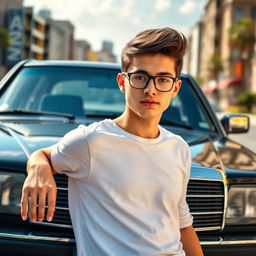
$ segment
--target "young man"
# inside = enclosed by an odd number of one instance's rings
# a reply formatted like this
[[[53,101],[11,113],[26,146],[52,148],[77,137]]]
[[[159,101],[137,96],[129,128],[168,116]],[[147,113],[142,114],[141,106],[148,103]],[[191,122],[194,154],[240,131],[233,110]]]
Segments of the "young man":
[[[140,33],[126,45],[122,53],[122,73],[118,73],[117,80],[121,92],[125,94],[126,106],[124,113],[114,120],[106,120],[86,126],[80,126],[67,134],[57,145],[37,151],[30,156],[27,168],[28,175],[24,185],[21,203],[21,213],[23,220],[27,220],[27,205],[30,197],[30,218],[34,221],[42,221],[44,217],[46,197],[49,207],[46,220],[51,221],[53,216],[56,196],[56,187],[53,177],[54,172],[63,173],[69,176],[69,207],[77,245],[78,256],[115,255],[121,256],[142,255],[176,255],[199,256],[203,255],[197,236],[192,226],[192,220],[186,200],[186,192],[190,169],[190,158],[189,148],[182,138],[162,128],[159,123],[162,114],[168,107],[172,99],[177,95],[182,83],[179,77],[182,66],[182,60],[187,48],[187,41],[182,34],[170,28],[148,30]],[[36,204],[39,200],[38,217],[36,211]]]

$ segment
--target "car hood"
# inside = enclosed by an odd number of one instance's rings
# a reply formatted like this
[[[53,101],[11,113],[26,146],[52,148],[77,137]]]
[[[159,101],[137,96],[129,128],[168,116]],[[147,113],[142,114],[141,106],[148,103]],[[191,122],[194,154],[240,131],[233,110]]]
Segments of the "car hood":
[[[1,168],[24,170],[26,167],[26,163],[28,158],[30,154],[38,149],[52,145],[59,141],[60,138],[66,133],[78,125],[75,123],[43,122],[32,122],[26,123],[18,122],[20,123],[12,122],[0,122],[0,164]]]
[[[42,122],[22,122],[2,122],[0,125],[0,164],[6,168],[14,168],[18,170],[24,170],[28,158],[30,154],[38,149],[52,145],[59,141],[62,136],[69,131],[77,127],[78,123]],[[183,130],[181,131],[178,130],[174,132],[180,135],[190,146],[192,158],[192,166],[195,168],[210,168],[222,170],[232,179],[238,179],[241,177],[249,177],[256,177],[256,155],[252,152],[238,143],[227,138],[221,138],[216,137],[212,139],[208,136],[202,133],[197,133]]]

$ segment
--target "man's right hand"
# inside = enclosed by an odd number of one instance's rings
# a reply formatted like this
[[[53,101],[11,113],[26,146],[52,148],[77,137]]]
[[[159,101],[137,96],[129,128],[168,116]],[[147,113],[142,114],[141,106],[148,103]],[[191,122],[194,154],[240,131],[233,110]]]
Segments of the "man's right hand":
[[[24,183],[22,191],[21,204],[21,215],[23,220],[27,220],[29,211],[30,218],[32,222],[39,221],[43,221],[45,217],[46,207],[47,209],[47,221],[52,221],[55,209],[56,197],[56,191],[57,193],[56,185],[50,163],[49,162],[51,152],[51,148],[48,148],[37,151],[31,155],[28,162],[27,169],[28,175]]]

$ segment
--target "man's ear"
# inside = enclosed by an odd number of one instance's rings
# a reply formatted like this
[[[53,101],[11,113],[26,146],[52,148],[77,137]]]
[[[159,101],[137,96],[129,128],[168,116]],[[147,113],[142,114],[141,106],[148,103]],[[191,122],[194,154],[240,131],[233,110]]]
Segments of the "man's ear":
[[[118,73],[117,78],[116,77],[118,85],[121,92],[125,93],[125,81],[123,75],[120,73]]]
[[[174,97],[177,95],[182,84],[182,82],[180,79],[178,80],[174,83],[174,86],[172,90],[173,94],[173,98]]]

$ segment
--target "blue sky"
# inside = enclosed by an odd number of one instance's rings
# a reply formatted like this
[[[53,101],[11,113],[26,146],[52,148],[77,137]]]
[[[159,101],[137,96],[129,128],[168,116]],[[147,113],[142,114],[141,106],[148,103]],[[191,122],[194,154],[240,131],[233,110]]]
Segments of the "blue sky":
[[[64,20],[69,20],[75,27],[75,39],[82,40],[87,40],[91,45],[93,50],[97,51],[101,49],[102,40],[109,40],[114,42],[114,53],[119,56],[124,45],[140,31],[151,28],[167,27],[172,27],[188,35],[189,31],[196,22],[200,20],[204,11],[204,7],[208,0],[24,0],[24,6],[30,6],[34,7],[36,13],[43,8],[51,10],[53,19]]]

